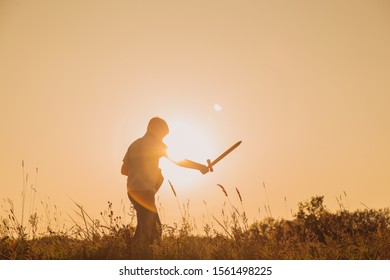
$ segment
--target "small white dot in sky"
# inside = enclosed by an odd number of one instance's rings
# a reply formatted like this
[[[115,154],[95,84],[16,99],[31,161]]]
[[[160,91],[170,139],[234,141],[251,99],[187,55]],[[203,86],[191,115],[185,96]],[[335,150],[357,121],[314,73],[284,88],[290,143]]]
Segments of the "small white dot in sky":
[[[223,109],[222,108],[219,104],[215,104],[214,107],[215,111],[219,112]]]

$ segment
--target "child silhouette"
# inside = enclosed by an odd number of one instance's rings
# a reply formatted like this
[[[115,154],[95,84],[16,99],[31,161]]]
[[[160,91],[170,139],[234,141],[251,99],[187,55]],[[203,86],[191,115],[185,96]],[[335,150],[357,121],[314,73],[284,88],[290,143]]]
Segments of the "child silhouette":
[[[167,158],[179,166],[198,170],[204,175],[210,170],[207,166],[187,159],[179,162],[171,160],[167,154],[167,148],[162,139],[170,132],[167,123],[162,118],[154,117],[149,121],[146,132],[144,136],[134,141],[129,147],[126,154],[123,159],[121,173],[127,176],[127,194],[137,213],[137,225],[133,241],[142,246],[149,245],[161,238],[161,224],[157,209],[155,202],[155,195],[163,182],[164,178],[159,167],[159,159],[163,157]]]

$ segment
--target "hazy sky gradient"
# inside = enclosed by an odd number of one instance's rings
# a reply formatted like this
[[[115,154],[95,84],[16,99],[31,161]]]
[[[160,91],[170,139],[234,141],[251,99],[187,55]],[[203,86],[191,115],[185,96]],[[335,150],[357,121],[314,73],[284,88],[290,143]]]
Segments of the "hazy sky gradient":
[[[238,203],[235,187],[240,190],[249,219],[266,217],[264,206],[267,202],[261,182],[265,182],[273,215],[286,217],[286,208],[295,210],[297,203],[316,195],[325,195],[326,203],[333,210],[338,209],[335,197],[347,192],[349,209],[364,208],[360,202],[374,208],[390,207],[390,5],[387,1],[21,1],[0,0],[0,119],[1,125],[0,198],[11,198],[19,209],[23,183],[21,161],[25,161],[30,185],[35,183],[35,167],[39,168],[37,189],[43,201],[49,200],[65,213],[73,209],[71,200],[77,201],[94,215],[105,209],[108,199],[118,208],[121,198],[128,205],[124,178],[119,172],[122,158],[129,144],[144,133],[148,120],[157,114],[169,122],[187,124],[188,149],[200,143],[193,153],[196,161],[213,158],[238,140],[244,142],[231,156],[216,166],[215,172],[205,176],[186,170],[165,174],[175,185],[181,203],[190,200],[190,212],[200,221],[206,212],[204,200],[210,212],[219,215],[225,198],[216,183],[224,185],[234,203]],[[166,181],[159,193],[163,222],[178,220],[179,214],[175,200]],[[221,112],[214,110],[214,104],[221,104]],[[202,154],[201,147],[208,146],[207,154]]]

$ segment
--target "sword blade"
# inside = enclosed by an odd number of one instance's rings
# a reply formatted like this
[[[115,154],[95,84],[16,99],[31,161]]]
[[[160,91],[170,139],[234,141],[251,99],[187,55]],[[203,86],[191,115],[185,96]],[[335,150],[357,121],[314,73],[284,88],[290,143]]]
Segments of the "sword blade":
[[[232,146],[227,150],[219,156],[213,161],[211,162],[210,167],[214,166],[216,164],[225,157],[231,152],[235,149],[240,145],[242,141],[240,141],[238,142]]]

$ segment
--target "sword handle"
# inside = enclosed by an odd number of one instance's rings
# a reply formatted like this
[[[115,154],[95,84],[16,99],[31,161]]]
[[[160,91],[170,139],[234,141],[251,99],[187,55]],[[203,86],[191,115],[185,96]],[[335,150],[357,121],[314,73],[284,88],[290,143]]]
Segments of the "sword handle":
[[[213,172],[214,171],[212,165],[211,166],[211,161],[209,158],[207,161],[208,167],[210,172]]]

